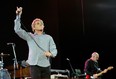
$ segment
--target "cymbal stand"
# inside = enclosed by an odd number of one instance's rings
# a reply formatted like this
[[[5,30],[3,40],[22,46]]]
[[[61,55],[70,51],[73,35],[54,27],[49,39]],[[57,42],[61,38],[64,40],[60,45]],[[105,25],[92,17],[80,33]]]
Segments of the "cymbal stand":
[[[1,56],[0,68],[1,72],[0,75],[0,79],[3,79],[3,63],[4,65],[3,60],[3,56]],[[3,55],[3,53],[0,54]]]
[[[1,65],[0,69],[3,69],[3,56],[1,56]],[[3,55],[3,53],[0,54]]]
[[[72,71],[72,79],[73,79],[77,78],[78,79],[78,76],[76,76],[75,70],[73,68],[71,64],[70,59],[67,58],[66,60],[67,60],[69,64]]]
[[[16,72],[15,68],[16,70],[16,66],[18,70],[18,64],[15,51],[15,44],[13,42],[12,46],[14,55],[14,60],[13,58],[14,62],[14,65],[13,63],[14,69],[14,75],[13,79],[15,79]]]

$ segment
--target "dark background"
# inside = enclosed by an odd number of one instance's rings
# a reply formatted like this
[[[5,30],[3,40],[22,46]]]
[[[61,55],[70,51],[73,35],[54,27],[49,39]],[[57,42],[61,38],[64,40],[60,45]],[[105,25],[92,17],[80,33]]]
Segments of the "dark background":
[[[16,44],[15,49],[18,62],[19,61],[26,60],[28,55],[28,48],[26,42],[17,36],[14,31],[14,23],[16,6],[22,6],[23,8],[22,21],[27,31],[32,31],[30,26],[33,19],[37,17],[41,18],[44,22],[45,26],[45,32],[53,37],[58,49],[58,54],[56,58],[52,59],[52,69],[67,69],[71,70],[69,63],[70,62],[65,59],[69,58],[71,64],[74,69],[81,69],[83,74],[84,63],[87,58],[90,58],[92,52],[97,51],[100,55],[99,63],[102,70],[108,67],[109,66],[114,66],[114,69],[103,75],[103,79],[114,79],[115,77],[115,67],[116,63],[115,60],[116,54],[115,56],[116,48],[116,0],[1,0],[0,7],[0,38],[0,52],[6,54],[10,54],[10,56],[6,57],[4,57],[4,66],[6,67],[10,65],[13,65],[13,60],[14,56],[12,48],[12,45],[7,45],[7,43],[12,42]]]

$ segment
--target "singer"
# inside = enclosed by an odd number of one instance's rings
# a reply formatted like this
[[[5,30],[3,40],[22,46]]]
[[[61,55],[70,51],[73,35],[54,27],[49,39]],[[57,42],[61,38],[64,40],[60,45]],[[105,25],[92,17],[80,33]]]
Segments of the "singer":
[[[52,37],[53,36],[51,36],[47,34],[45,34],[44,29],[45,26],[44,25],[43,21],[39,18],[34,19],[32,22],[31,27],[33,32],[31,33],[32,32],[27,32],[23,29],[20,27],[23,26],[23,27],[25,26],[20,23],[22,23],[21,21],[22,9],[24,8],[20,7],[17,7],[16,12],[16,19],[14,21],[14,30],[17,35],[26,41],[29,48],[29,52],[27,61],[25,61],[29,64],[31,77],[33,79],[50,79],[51,71],[50,72],[51,68],[50,70],[51,66],[50,59],[52,56],[53,58],[57,56],[57,50],[56,45]]]

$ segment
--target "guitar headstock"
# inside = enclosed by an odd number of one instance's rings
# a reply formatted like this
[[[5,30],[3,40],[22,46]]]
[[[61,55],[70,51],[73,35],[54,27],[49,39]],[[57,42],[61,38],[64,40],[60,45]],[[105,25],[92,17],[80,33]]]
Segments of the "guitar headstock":
[[[108,72],[106,71],[110,70],[114,68],[113,66],[109,66],[109,67],[105,69],[96,75],[98,76],[103,75],[101,74]]]
[[[103,70],[102,73],[106,73],[109,69],[110,70],[114,68],[113,66],[109,66],[108,68]]]
[[[109,70],[110,70],[114,68],[113,66],[110,66],[106,69]]]

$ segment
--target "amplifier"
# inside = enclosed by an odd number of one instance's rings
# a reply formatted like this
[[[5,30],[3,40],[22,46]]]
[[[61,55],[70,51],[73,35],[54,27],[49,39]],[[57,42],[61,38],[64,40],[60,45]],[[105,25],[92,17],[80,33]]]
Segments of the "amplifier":
[[[51,79],[68,79],[68,76],[67,75],[57,74],[52,74],[51,77]]]

